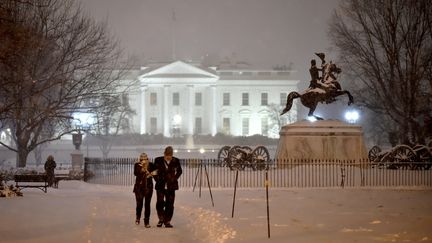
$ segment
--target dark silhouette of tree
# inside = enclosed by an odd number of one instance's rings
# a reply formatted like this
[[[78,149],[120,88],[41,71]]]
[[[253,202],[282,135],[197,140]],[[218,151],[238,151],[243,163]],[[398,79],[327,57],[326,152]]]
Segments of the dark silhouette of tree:
[[[270,103],[267,107],[268,112],[269,124],[269,134],[278,136],[281,129],[284,125],[286,125],[292,123],[296,121],[295,115],[292,114],[294,113],[287,113],[286,115],[282,116],[281,117],[280,112],[283,108],[283,106],[278,104]]]
[[[107,158],[113,144],[113,138],[120,134],[131,134],[130,127],[131,129],[130,119],[132,115],[136,114],[134,110],[132,110],[129,103],[129,99],[126,93],[121,94],[109,95],[103,96],[100,100],[103,108],[95,110],[92,112],[95,116],[95,122],[92,126],[91,133],[96,139],[103,156],[103,158]]]
[[[24,167],[29,153],[41,144],[58,139],[76,129],[72,125],[74,113],[96,108],[104,103],[89,102],[110,93],[118,87],[118,81],[123,72],[112,69],[124,70],[119,62],[121,53],[115,40],[108,32],[105,23],[97,23],[87,16],[77,1],[69,0],[1,0],[0,5],[0,123],[3,128],[11,128],[14,145],[0,144],[17,153],[17,166]]]
[[[341,2],[340,8],[334,14],[330,26],[329,34],[340,53],[345,73],[349,72],[349,78],[355,80],[355,92],[356,104],[363,106],[371,111],[383,121],[390,121],[384,129],[388,128],[387,133],[397,132],[398,142],[407,144],[424,143],[427,128],[422,120],[425,115],[429,115],[432,110],[432,30],[431,26],[432,6],[428,0],[348,0]]]

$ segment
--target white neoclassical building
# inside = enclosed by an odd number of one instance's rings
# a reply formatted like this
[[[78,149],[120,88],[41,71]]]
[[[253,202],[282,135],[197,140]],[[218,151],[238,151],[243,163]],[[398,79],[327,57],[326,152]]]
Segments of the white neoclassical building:
[[[247,136],[259,134],[271,137],[278,136],[277,132],[270,132],[270,127],[274,122],[274,114],[285,104],[287,94],[292,91],[297,91],[298,80],[291,79],[291,71],[223,69],[202,67],[202,66],[181,61],[144,67],[134,73],[135,77],[128,76],[138,81],[129,94],[130,104],[136,112],[135,116],[130,118],[132,130],[141,134],[162,134],[167,137],[197,134],[203,135],[221,133],[237,136]],[[297,117],[295,105],[290,113],[291,121],[295,121]]]

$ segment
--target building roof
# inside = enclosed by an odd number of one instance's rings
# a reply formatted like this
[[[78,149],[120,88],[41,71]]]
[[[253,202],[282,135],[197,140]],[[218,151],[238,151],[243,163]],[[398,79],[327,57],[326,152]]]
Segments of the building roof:
[[[219,80],[283,80],[292,79],[291,75],[297,71],[289,70],[280,71],[274,70],[262,70],[240,69],[222,69],[215,67],[204,67],[196,63],[189,63],[180,60],[169,63],[161,63],[151,64],[146,67],[141,68],[143,74],[139,77],[140,79],[151,78],[215,78]]]

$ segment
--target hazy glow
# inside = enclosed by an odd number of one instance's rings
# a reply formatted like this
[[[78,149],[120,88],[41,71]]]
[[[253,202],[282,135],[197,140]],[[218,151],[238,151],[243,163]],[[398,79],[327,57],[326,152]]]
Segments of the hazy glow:
[[[359,113],[357,111],[353,110],[349,111],[348,110],[345,114],[345,119],[350,123],[355,123],[359,118]]]
[[[313,116],[308,116],[307,119],[308,121],[313,122],[317,121],[317,119]]]
[[[91,113],[78,112],[73,114],[74,119],[74,123],[76,126],[80,126],[83,127],[88,126],[94,123],[94,118],[92,113]]]
[[[177,116],[176,114],[173,118],[174,124],[178,125],[179,124],[181,123],[182,119],[182,117],[181,116],[177,114]]]
[[[202,154],[205,153],[205,149],[204,148],[200,148],[199,152]]]

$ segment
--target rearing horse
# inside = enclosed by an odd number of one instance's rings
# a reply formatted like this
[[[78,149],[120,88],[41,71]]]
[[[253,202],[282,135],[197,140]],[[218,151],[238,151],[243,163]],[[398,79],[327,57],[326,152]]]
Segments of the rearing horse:
[[[341,90],[340,85],[335,79],[331,78],[327,78],[323,83],[320,81],[317,82],[319,87],[318,88],[308,89],[305,93],[301,94],[294,92],[290,92],[287,98],[286,106],[280,115],[283,115],[291,109],[294,99],[300,98],[301,103],[305,106],[309,108],[308,116],[312,116],[319,120],[323,120],[324,119],[313,114],[319,102],[328,104],[334,102],[336,99],[336,97],[347,94],[349,100],[348,105],[351,105],[354,101],[353,97],[348,90]],[[329,73],[335,72],[339,73],[340,69],[334,64],[330,63],[328,68],[330,68]]]

